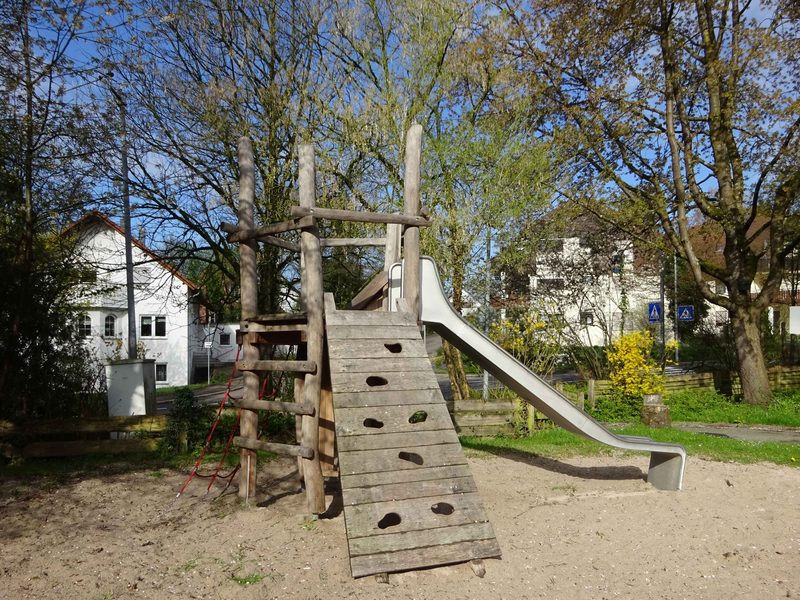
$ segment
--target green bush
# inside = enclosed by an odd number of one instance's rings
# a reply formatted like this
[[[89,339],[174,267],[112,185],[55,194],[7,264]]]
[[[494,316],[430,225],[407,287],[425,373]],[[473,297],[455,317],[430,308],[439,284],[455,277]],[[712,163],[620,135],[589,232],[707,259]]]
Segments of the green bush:
[[[173,399],[172,412],[169,418],[160,447],[161,451],[167,454],[181,452],[180,441],[182,431],[186,432],[188,448],[190,452],[204,444],[208,436],[215,419],[215,413],[214,408],[198,401],[191,389],[185,387],[177,389]]]
[[[621,395],[597,396],[596,405],[593,409],[588,403],[585,408],[586,412],[596,419],[603,422],[638,422],[640,417],[641,401],[637,402],[633,401],[630,397]]]

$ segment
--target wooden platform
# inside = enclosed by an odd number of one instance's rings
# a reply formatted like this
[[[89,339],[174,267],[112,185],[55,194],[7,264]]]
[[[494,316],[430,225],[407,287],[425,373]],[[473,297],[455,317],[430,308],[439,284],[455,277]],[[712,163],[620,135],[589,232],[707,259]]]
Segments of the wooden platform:
[[[327,333],[339,466],[352,575],[356,577],[443,565],[500,556],[501,552],[476,487],[424,348],[415,317],[408,313],[332,311],[333,302],[326,298]]]

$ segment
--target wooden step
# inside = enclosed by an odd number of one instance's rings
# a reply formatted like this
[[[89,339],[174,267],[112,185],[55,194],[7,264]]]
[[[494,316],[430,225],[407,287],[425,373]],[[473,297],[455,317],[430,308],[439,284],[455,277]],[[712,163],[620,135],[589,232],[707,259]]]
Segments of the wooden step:
[[[302,446],[285,444],[273,443],[236,436],[233,440],[233,444],[239,447],[257,451],[273,452],[273,453],[292,456],[298,456],[309,459],[313,458],[314,453],[311,448]]]
[[[267,371],[298,372],[303,373],[316,373],[317,369],[317,364],[313,361],[283,360],[258,360],[256,361],[240,361],[236,363],[237,369],[241,371],[256,371],[258,372]]]
[[[250,410],[260,410],[282,412],[300,415],[313,415],[315,411],[314,406],[310,404],[302,403],[256,400],[236,399],[230,398],[231,404],[237,408],[242,408]]]

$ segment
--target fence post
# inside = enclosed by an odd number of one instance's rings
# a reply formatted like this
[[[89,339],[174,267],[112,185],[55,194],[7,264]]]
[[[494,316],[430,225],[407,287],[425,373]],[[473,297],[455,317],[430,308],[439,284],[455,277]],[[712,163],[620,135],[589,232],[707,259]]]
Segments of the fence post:
[[[587,383],[588,387],[588,401],[593,409],[596,407],[595,386],[595,379],[589,379]]]
[[[576,403],[579,408],[584,409],[585,407],[584,394],[582,391],[578,391],[577,396]]]

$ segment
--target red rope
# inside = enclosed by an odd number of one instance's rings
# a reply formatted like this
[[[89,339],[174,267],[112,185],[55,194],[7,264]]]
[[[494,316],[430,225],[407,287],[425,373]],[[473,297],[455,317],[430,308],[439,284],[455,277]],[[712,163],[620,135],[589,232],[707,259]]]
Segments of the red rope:
[[[212,478],[205,492],[206,496],[216,479],[228,480],[225,490],[231,485],[234,476],[242,465],[237,465],[228,475],[222,476],[219,472],[229,452],[230,447],[241,417],[241,408],[238,413],[221,458],[213,474],[200,474],[197,470],[206,452],[219,455],[219,451],[210,450],[210,441],[220,421],[220,417],[226,402],[229,397],[236,400],[241,399],[231,395],[230,390],[236,369],[235,365],[228,383],[226,391],[217,413],[217,417],[213,425],[200,456],[187,480],[177,495],[176,499],[182,494],[194,476],[201,478]],[[277,385],[273,390],[269,397],[272,398],[276,397],[282,385],[284,372],[281,372]],[[265,378],[259,395],[259,400],[263,399],[267,378]],[[269,412],[259,425],[267,425],[269,417]],[[237,364],[241,349],[241,344],[237,350],[236,360]],[[263,434],[263,427],[256,437],[260,439]]]
[[[218,424],[220,423],[220,416],[230,393],[230,389],[237,369],[236,365],[238,361],[241,350],[241,345],[238,346],[234,367],[227,386],[226,391],[217,413],[217,416],[202,451],[200,456],[195,464],[193,469],[187,480],[176,497],[180,497],[196,473],[199,466],[206,452],[210,446],[210,441]]]

